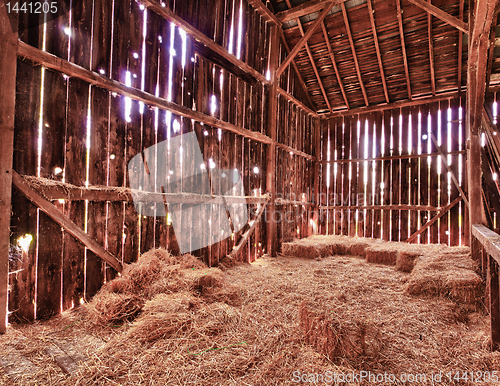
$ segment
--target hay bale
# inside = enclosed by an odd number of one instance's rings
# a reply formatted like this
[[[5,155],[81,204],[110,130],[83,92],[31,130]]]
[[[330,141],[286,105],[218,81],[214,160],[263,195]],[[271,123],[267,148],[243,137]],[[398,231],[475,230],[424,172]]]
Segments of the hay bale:
[[[371,327],[365,320],[361,319],[357,320],[349,318],[345,315],[341,318],[337,318],[331,314],[313,312],[311,309],[315,306],[305,301],[300,304],[299,311],[299,328],[303,335],[306,342],[312,346],[319,352],[327,356],[331,359],[339,357],[355,360],[361,357],[376,357],[381,347],[381,340],[379,339],[377,329]]]
[[[483,292],[481,279],[476,273],[477,263],[472,260],[468,255],[453,256],[448,253],[441,253],[434,256],[421,257],[416,264],[409,279],[404,288],[405,292],[411,295],[429,297],[438,296],[447,297],[459,303],[476,307],[478,307],[483,296]]]
[[[300,241],[295,241],[290,243],[283,243],[282,248],[282,254],[288,256],[303,258],[315,259],[316,258],[321,257],[321,253],[319,249],[313,244],[307,243],[307,244]]]
[[[397,269],[403,272],[411,272],[413,269],[415,264],[415,260],[421,256],[420,252],[414,251],[415,252],[409,251],[398,251],[396,261],[396,269]]]
[[[93,299],[88,308],[88,319],[95,325],[105,326],[111,324],[119,324],[124,322],[133,320],[141,313],[144,303],[138,296],[129,294],[114,293],[106,291],[100,291]]]
[[[349,251],[350,253],[348,254],[355,256],[367,257],[366,256],[366,250],[370,245],[370,244],[363,242],[357,242],[353,244],[352,244]]]
[[[393,247],[392,248],[387,245],[382,245],[380,246],[371,246],[366,249],[366,261],[371,263],[375,263],[389,265],[395,265],[397,260],[398,250]]]

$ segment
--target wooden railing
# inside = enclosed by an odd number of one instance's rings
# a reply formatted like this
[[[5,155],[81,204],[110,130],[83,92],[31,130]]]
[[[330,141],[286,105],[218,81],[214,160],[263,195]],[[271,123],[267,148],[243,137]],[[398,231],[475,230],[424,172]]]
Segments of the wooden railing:
[[[499,292],[500,244],[500,235],[494,232],[483,225],[472,225],[472,235],[473,235],[471,248],[472,254],[472,258],[479,261],[481,265],[482,277],[486,281],[485,304],[490,316],[491,336],[491,350],[498,350],[500,347],[500,301]]]

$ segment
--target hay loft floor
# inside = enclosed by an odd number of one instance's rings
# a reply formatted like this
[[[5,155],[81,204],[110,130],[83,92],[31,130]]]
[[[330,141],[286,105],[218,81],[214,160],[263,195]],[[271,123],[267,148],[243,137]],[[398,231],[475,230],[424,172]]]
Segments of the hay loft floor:
[[[364,370],[374,373],[421,374],[455,371],[492,371],[500,368],[500,353],[487,351],[488,330],[487,317],[476,311],[482,307],[470,299],[468,304],[460,303],[451,291],[441,289],[448,276],[438,276],[439,285],[418,291],[418,296],[408,293],[409,284],[418,270],[428,271],[431,258],[440,273],[439,264],[454,255],[461,261],[466,250],[433,246],[416,248],[423,253],[415,259],[411,273],[401,271],[394,265],[370,263],[360,256],[339,255],[311,258],[281,256],[277,258],[265,257],[250,265],[238,265],[223,271],[204,267],[191,257],[175,258],[161,250],[148,252],[121,277],[107,284],[91,303],[48,321],[24,326],[11,326],[5,336],[0,337],[1,383],[7,385],[292,385],[295,371],[301,374],[332,372],[347,374]],[[65,374],[55,362],[68,358],[74,363],[67,367],[70,374]],[[307,239],[303,243],[318,244],[318,239]],[[463,264],[454,270],[470,270]],[[343,239],[351,244],[362,239]],[[456,383],[443,379],[442,385]]]

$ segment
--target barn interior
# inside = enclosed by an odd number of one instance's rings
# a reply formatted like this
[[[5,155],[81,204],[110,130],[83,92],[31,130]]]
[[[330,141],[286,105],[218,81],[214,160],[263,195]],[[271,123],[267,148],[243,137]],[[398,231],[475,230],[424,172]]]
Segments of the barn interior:
[[[6,3],[0,5],[0,146],[0,348],[0,376],[5,384],[285,384],[330,371],[346,376],[354,371],[392,372],[400,379],[446,372],[450,384],[461,383],[454,370],[484,375],[500,367],[500,308],[499,285],[500,243],[500,147],[497,94],[500,89],[500,2],[483,0],[75,0],[56,3]]]

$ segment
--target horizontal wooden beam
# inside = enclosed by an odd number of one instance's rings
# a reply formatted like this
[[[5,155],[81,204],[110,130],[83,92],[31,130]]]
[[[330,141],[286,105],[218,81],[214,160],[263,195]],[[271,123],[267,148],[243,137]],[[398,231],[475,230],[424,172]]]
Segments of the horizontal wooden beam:
[[[225,130],[262,143],[268,144],[272,143],[271,138],[259,132],[255,132],[212,117],[201,112],[190,109],[138,89],[124,85],[124,84],[108,78],[72,63],[46,52],[40,50],[21,41],[18,41],[18,55],[22,57],[44,66],[44,67],[58,71],[71,77],[75,77],[110,91],[115,92],[154,107],[173,112],[175,114],[203,123],[207,125]]]
[[[439,211],[443,208],[438,207],[419,205],[377,205],[355,206],[338,205],[340,206],[332,205],[328,206],[319,206],[319,210],[336,210],[349,209],[354,210],[352,209],[365,210],[404,210],[425,211]]]
[[[190,36],[201,43],[214,52],[230,62],[234,65],[261,82],[267,84],[269,83],[265,76],[244,62],[238,59],[234,55],[230,54],[228,50],[218,44],[184,20],[180,17],[174,14],[167,6],[162,6],[157,0],[140,0],[140,2],[152,11],[166,20],[180,27]]]
[[[437,7],[429,3],[424,0],[408,0],[409,2],[414,4],[421,8],[427,12],[444,21],[454,27],[467,34],[469,33],[469,29],[468,25],[464,22],[462,20],[458,19]]]
[[[314,116],[315,117],[319,117],[319,115],[318,114],[303,103],[285,90],[278,86],[277,91],[279,95],[280,95],[289,101],[289,102],[293,103],[308,113]]]
[[[284,23],[301,17],[312,13],[317,12],[324,8],[327,3],[333,3],[338,5],[348,0],[311,0],[300,5],[284,11],[280,12],[276,14],[277,19]]]
[[[413,234],[406,240],[407,243],[411,243],[413,241],[422,233],[438,220],[440,218],[443,216],[459,202],[463,199],[459,196],[449,204],[441,209],[436,215]]]
[[[261,0],[247,0],[248,4],[249,4],[268,22],[270,22],[276,24],[277,26],[281,26],[282,22],[269,10]]]
[[[289,146],[276,142],[276,147],[284,150],[297,156],[302,157],[309,160],[315,161],[316,159],[317,158],[313,156],[301,151],[299,151]]]
[[[494,258],[497,263],[500,264],[500,235],[499,235],[485,226],[481,224],[472,224],[472,233],[483,246],[487,253]]]
[[[326,17],[328,13],[331,9],[333,7],[333,3],[325,3],[325,7],[320,15],[309,28],[305,34],[294,47],[280,66],[276,72],[276,77],[279,77],[283,72],[290,64],[291,62],[309,39],[321,23]]]
[[[326,161],[319,161],[318,164],[328,164],[351,163],[363,162],[384,161],[393,160],[412,159],[416,159],[441,156],[441,153],[424,153],[422,154],[401,155],[391,156],[387,156],[367,158],[345,159],[334,160]],[[447,155],[453,155],[466,154],[465,150],[460,151],[451,151],[445,154]]]
[[[78,187],[70,184],[32,176],[23,176],[25,183],[39,192],[42,196],[48,200],[61,200],[78,201],[87,200],[93,202],[100,202],[104,201],[117,202],[137,202],[158,203],[162,204],[165,202],[175,204],[201,204],[209,201],[215,204],[224,204],[228,202],[234,203],[255,204],[266,202],[269,196],[217,196],[187,193],[159,193],[143,191],[129,188],[121,187],[102,186]]]
[[[12,170],[13,178],[13,184],[21,193],[51,218],[67,232],[79,241],[91,251],[120,273],[123,269],[122,263],[117,258],[107,251],[93,239],[91,238],[79,227],[70,219],[39,193],[25,182],[22,176]]]
[[[333,118],[331,117],[347,116],[366,113],[404,107],[414,106],[431,103],[448,99],[451,99],[459,97],[459,91],[454,91],[452,92],[442,93],[435,96],[415,97],[414,95],[412,100],[408,100],[400,101],[388,104],[372,105],[368,107],[362,107],[356,108],[349,110],[345,109],[332,112],[334,113],[320,113],[319,115],[324,119]]]

